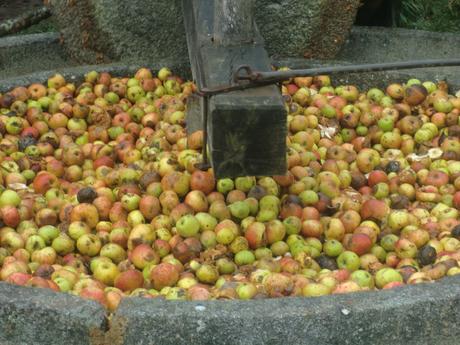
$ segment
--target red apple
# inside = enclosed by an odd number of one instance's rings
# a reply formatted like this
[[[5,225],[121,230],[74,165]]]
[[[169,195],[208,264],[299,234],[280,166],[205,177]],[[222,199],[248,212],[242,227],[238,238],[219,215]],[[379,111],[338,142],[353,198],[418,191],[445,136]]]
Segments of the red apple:
[[[122,272],[115,278],[114,285],[117,288],[125,292],[129,292],[134,290],[138,288],[142,288],[144,284],[144,278],[141,272],[137,270],[133,269],[129,269],[129,270]]]

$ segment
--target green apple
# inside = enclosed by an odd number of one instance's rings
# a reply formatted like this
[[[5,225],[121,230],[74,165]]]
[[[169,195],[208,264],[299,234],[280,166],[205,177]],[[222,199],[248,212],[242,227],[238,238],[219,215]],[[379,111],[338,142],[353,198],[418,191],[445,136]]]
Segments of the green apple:
[[[393,130],[394,126],[394,122],[392,118],[390,117],[382,117],[378,122],[378,126],[381,130],[385,132],[389,132]]]
[[[434,101],[433,105],[436,111],[440,112],[447,113],[451,112],[453,109],[454,108],[452,103],[448,100],[443,98],[441,98]]]
[[[256,182],[255,177],[251,177],[248,176],[244,177],[237,177],[235,180],[235,185],[236,189],[242,191],[246,193],[247,192],[254,186]]]
[[[233,180],[229,178],[225,178],[223,179],[219,179],[217,182],[217,188],[218,192],[223,193],[221,194],[226,194],[235,188],[235,186]]]
[[[395,245],[399,238],[397,235],[393,234],[387,234],[381,239],[380,244],[383,249],[388,252],[396,250],[395,249]]]
[[[21,200],[21,199],[18,194],[14,191],[9,189],[6,189],[0,196],[0,207],[7,206],[12,206],[16,207],[20,204]]]
[[[303,207],[304,206],[306,206],[315,205],[319,200],[318,194],[315,191],[311,190],[305,190],[299,194],[299,198],[301,199]]]
[[[183,237],[192,237],[196,236],[199,232],[201,227],[200,223],[195,216],[189,214],[189,215],[182,216],[177,222],[176,225],[177,230],[179,234]]]
[[[141,198],[139,195],[131,193],[127,193],[122,196],[121,201],[123,207],[127,212],[132,211],[138,209]]]
[[[208,213],[202,212],[200,212],[195,215],[196,220],[197,219],[200,224],[200,228],[203,232],[208,230],[213,231],[214,229],[217,225],[217,219]]]
[[[381,100],[385,95],[385,94],[382,90],[375,88],[371,88],[367,93],[367,98],[375,102],[375,103],[379,103]]]
[[[308,283],[302,290],[302,292],[303,296],[308,297],[317,297],[325,295],[329,295],[331,292],[331,288],[323,284],[317,283]]]
[[[234,258],[234,262],[239,266],[248,265],[254,263],[255,259],[256,259],[254,254],[252,251],[248,250],[244,250],[237,253],[236,254]]]
[[[381,289],[382,288],[387,284],[393,282],[403,282],[403,278],[400,273],[396,270],[391,268],[383,268],[378,271],[377,272],[375,276],[375,283],[377,287]]]
[[[240,219],[240,220],[245,218],[249,216],[250,212],[249,204],[243,201],[237,201],[232,204],[228,206],[233,217]]]
[[[351,275],[351,280],[352,280],[357,283],[361,287],[366,287],[370,289],[373,289],[375,284],[373,276],[368,272],[364,270],[356,270],[358,271],[354,271]]]
[[[239,299],[244,300],[249,300],[253,298],[257,293],[257,288],[254,284],[250,283],[239,283],[237,287],[236,288],[236,292],[238,296]]]
[[[300,233],[301,229],[302,223],[301,219],[295,216],[290,216],[283,220],[283,224],[285,225],[287,235],[297,234]]]
[[[358,270],[360,266],[360,261],[359,257],[356,253],[349,251],[343,251],[337,258],[337,263],[339,268],[344,268],[352,272]]]
[[[38,235],[43,238],[46,244],[49,245],[51,244],[53,240],[59,236],[60,232],[58,228],[54,226],[50,225],[46,225],[38,229]]]
[[[335,239],[329,239],[324,243],[323,250],[326,255],[332,257],[336,257],[340,255],[344,250],[343,246],[341,242]]]

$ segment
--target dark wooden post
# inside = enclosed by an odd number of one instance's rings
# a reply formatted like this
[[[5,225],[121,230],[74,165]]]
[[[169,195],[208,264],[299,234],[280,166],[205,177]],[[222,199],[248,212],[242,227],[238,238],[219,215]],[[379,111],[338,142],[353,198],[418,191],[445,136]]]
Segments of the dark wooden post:
[[[208,105],[209,112],[207,121],[208,143],[210,151],[210,160],[215,174],[218,178],[251,175],[278,175],[286,173],[286,112],[279,88],[273,85],[250,90],[228,93],[210,97]],[[253,18],[253,0],[183,0],[183,9],[190,60],[194,78],[199,88],[227,85],[233,82],[233,73],[239,65],[250,65],[254,70],[271,71],[271,62]],[[187,129],[190,133],[202,127],[200,102],[192,97],[189,101],[187,117]]]
[[[254,38],[254,23],[253,18],[254,0],[216,0],[216,4],[214,10],[214,41],[219,44],[228,45],[237,45],[243,43],[250,43]]]

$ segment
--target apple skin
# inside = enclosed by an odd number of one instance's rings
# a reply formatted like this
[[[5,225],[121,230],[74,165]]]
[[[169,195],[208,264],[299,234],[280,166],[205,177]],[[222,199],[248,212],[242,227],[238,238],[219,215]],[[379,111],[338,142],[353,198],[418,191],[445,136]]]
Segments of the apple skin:
[[[370,173],[380,162],[380,156],[378,152],[376,150],[364,148],[365,149],[360,150],[357,156],[356,161],[357,165],[359,169],[362,173]]]
[[[337,263],[340,269],[341,268],[345,268],[348,270],[352,272],[357,270],[360,266],[360,262],[359,257],[356,253],[349,251],[344,251],[344,252],[340,254],[337,258]]]
[[[284,225],[281,221],[277,220],[274,220],[269,222],[266,226],[266,231],[267,243],[270,244],[283,240],[286,234],[286,230]]]
[[[7,206],[12,206],[16,207],[20,205],[21,199],[17,193],[16,191],[6,189],[0,196],[0,207]]]
[[[361,217],[359,213],[357,211],[350,209],[351,210],[346,210],[340,217],[340,219],[345,229],[345,233],[351,233],[360,225],[361,221]]]
[[[371,239],[368,235],[360,233],[356,233],[351,236],[347,242],[345,246],[347,249],[355,253],[360,256],[364,255],[370,251],[373,245],[373,243]]]
[[[264,224],[260,222],[253,222],[247,229],[245,233],[245,238],[246,238],[251,249],[256,249],[263,246],[267,243],[266,236],[266,228]]]
[[[154,264],[158,264],[160,260],[159,255],[154,251],[150,245],[144,244],[140,244],[133,249],[130,254],[129,257],[135,267],[141,270],[145,268],[149,264],[153,263]]]
[[[370,173],[368,177],[368,185],[371,187],[383,182],[384,183],[388,182],[388,178],[387,174],[384,171],[378,170],[370,172]]]
[[[205,212],[208,210],[209,206],[207,198],[205,193],[199,190],[193,190],[189,192],[188,192],[185,198],[184,202],[192,208],[194,212]]]
[[[144,217],[148,220],[152,220],[154,218],[159,214],[161,210],[161,206],[158,198],[154,196],[148,195],[146,195],[141,198],[139,202],[139,209]]]
[[[344,239],[345,233],[345,228],[343,224],[340,219],[332,218],[329,223],[328,223],[324,232],[326,239],[335,239],[340,241]]]
[[[197,235],[200,229],[200,224],[198,220],[192,215],[186,215],[182,217],[181,217],[176,224],[177,229],[179,234],[184,237],[191,237]]]
[[[95,287],[86,287],[81,290],[81,291],[79,295],[83,298],[95,301],[107,307],[107,300],[103,289]]]
[[[108,286],[113,286],[114,284],[115,279],[117,278],[120,273],[118,267],[114,264],[110,262],[106,263],[102,263],[99,265],[97,267],[93,272],[93,277]]]
[[[407,258],[413,258],[416,256],[417,252],[417,247],[414,243],[407,239],[401,238],[395,244],[395,250],[398,257],[402,259]]]
[[[192,190],[200,190],[206,195],[210,194],[214,189],[216,183],[214,178],[212,174],[208,172],[197,170],[192,173],[190,181],[190,186]]]
[[[187,290],[187,298],[192,301],[205,301],[210,299],[211,298],[211,294],[207,288],[201,285],[196,285]]]
[[[194,238],[187,238],[173,247],[173,256],[183,264],[187,263],[191,260],[197,257],[202,249],[201,243],[198,239]],[[158,257],[158,255],[155,256]]]
[[[359,284],[354,281],[348,281],[338,284],[336,287],[332,292],[334,294],[342,294],[356,292],[361,291],[361,288]]]
[[[250,212],[249,204],[244,201],[236,201],[228,206],[233,217],[237,218],[238,219],[244,219],[249,216]]]
[[[161,263],[152,270],[151,273],[150,278],[154,288],[157,290],[161,290],[162,288],[170,286],[170,287],[175,285],[179,279],[179,273],[177,269],[173,264],[167,263]]]
[[[35,287],[49,289],[50,287],[46,279],[40,277],[34,276],[32,277],[31,277],[25,285],[26,286],[31,287]]]
[[[280,297],[288,295],[292,290],[294,286],[292,280],[287,276],[283,274],[279,273],[271,273],[264,279],[263,284],[267,294],[271,297]]]
[[[391,229],[391,230],[395,232],[400,230],[406,226],[409,225],[410,220],[408,212],[405,210],[392,210],[389,215],[387,219],[388,225]]]
[[[198,280],[202,283],[209,284],[215,284],[219,277],[219,273],[217,269],[217,268],[212,265],[208,264],[204,264],[200,266],[196,272],[196,276]]]
[[[236,239],[235,233],[231,228],[227,227],[222,227],[220,228],[216,228],[215,233],[215,238],[218,244],[229,245]]]
[[[317,297],[321,296],[328,295],[331,293],[331,288],[323,284],[311,283],[305,286],[302,290],[302,295],[306,297]]]
[[[74,207],[71,212],[70,220],[73,222],[77,221],[81,221],[87,224],[91,229],[95,228],[99,220],[99,216],[97,208],[93,205],[89,204],[79,204]]]
[[[116,311],[123,297],[123,296],[122,292],[117,289],[118,290],[113,290],[105,291],[105,295],[107,303],[107,307],[109,311],[113,313],[114,312]]]
[[[423,183],[426,185],[431,185],[439,188],[440,187],[449,183],[449,176],[447,173],[437,170],[431,170],[433,171],[429,171],[427,176]]]
[[[302,231],[301,229],[302,234],[306,237],[311,237],[320,238],[321,236],[324,232],[324,228],[322,224],[319,220],[311,219],[307,219],[302,222]]]
[[[363,220],[364,219],[370,219],[381,220],[387,216],[390,210],[388,206],[385,202],[380,200],[371,199],[364,202],[361,209],[360,214]]]
[[[6,205],[0,208],[0,214],[2,218],[5,225],[10,227],[15,228],[19,225],[20,221],[21,221],[19,212],[17,208],[13,206],[7,205]]]
[[[404,286],[405,284],[402,282],[396,281],[392,281],[394,282],[390,282],[386,284],[386,285],[381,288],[383,289],[391,289]]]
[[[340,255],[343,251],[344,250],[343,246],[341,242],[334,239],[332,239],[326,241],[323,246],[323,250],[325,254],[331,257],[336,257]]]
[[[391,268],[383,268],[378,271],[377,272],[375,276],[375,283],[377,287],[381,289],[382,288],[388,284],[394,282],[403,283],[403,278],[401,274],[396,270]]]
[[[138,209],[140,201],[140,196],[136,194],[131,193],[127,193],[122,196],[121,201],[122,205],[127,212],[129,212]]]
[[[454,207],[456,207],[460,212],[460,191],[457,191],[454,195],[453,197],[453,201]]]
[[[372,275],[368,272],[363,270],[358,270],[352,273],[350,278],[354,281],[362,288],[366,288],[373,289],[375,285],[374,279]]]
[[[114,282],[114,286],[124,292],[129,292],[139,288],[143,287],[144,283],[144,278],[141,272],[137,270],[133,269],[129,269],[129,270],[122,272],[115,278]]]
[[[78,240],[81,236],[85,234],[90,234],[91,230],[87,224],[83,222],[79,221],[75,222],[70,223],[68,230],[69,236],[74,240]]]
[[[4,262],[3,266],[0,271],[0,279],[2,280],[6,280],[11,274],[20,272],[23,273],[27,273],[30,271],[29,268],[26,263],[19,261],[12,261],[14,262],[6,263]]]
[[[78,239],[76,245],[77,248],[81,254],[91,256],[95,256],[99,253],[102,246],[101,241],[96,235],[92,234],[85,234]]]
[[[257,288],[254,284],[250,283],[241,283],[237,286],[236,291],[237,294],[240,300],[249,300],[253,298],[257,293]]]
[[[33,276],[27,273],[17,272],[9,275],[6,280],[7,283],[13,284],[21,286],[25,286],[27,283],[32,277]]]

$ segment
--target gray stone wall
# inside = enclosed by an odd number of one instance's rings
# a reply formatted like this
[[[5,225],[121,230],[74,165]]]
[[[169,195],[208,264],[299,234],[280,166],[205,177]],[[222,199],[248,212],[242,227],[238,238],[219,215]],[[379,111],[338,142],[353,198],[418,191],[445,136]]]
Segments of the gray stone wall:
[[[97,63],[115,61],[132,61],[147,60],[151,61],[188,56],[182,14],[181,0],[80,0],[76,1],[62,0],[51,0],[52,10],[56,18],[62,34],[65,47],[72,57],[82,63]],[[352,26],[360,0],[256,0],[256,21],[271,55],[283,57],[331,58],[335,56],[347,37]]]

